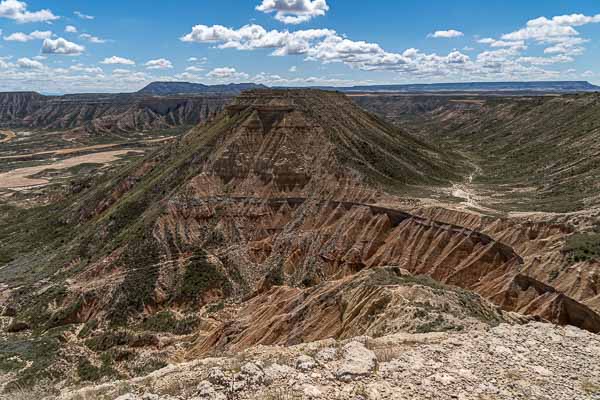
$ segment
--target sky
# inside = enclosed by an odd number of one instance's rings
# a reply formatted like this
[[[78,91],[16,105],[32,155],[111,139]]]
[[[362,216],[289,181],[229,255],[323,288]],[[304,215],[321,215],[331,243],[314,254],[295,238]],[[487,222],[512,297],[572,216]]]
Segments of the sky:
[[[478,81],[555,80],[586,80],[600,85],[600,0],[429,0],[177,0],[76,0],[42,1],[0,0],[0,91],[36,91],[44,93],[121,92],[136,91],[152,81],[185,81],[209,84],[252,82],[275,86],[292,86],[424,83]]]

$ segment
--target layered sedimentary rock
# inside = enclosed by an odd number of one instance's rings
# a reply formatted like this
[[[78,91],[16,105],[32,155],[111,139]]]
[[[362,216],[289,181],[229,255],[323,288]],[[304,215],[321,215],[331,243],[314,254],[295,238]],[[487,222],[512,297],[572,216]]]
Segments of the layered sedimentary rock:
[[[191,355],[195,356],[217,350],[239,351],[257,345],[291,345],[330,338],[341,340],[364,335],[378,337],[401,332],[420,332],[429,330],[460,331],[482,325],[526,322],[528,318],[522,318],[515,314],[505,313],[475,294],[456,288],[442,285],[431,279],[415,276],[397,267],[377,267],[368,269],[342,279],[331,281],[309,288],[298,288],[283,286],[276,286],[262,292],[247,301],[231,321],[219,326],[206,337],[201,338],[194,346]]]
[[[45,96],[32,92],[11,92],[9,93],[0,93],[0,126],[14,128],[40,130],[70,130],[90,134],[142,132],[195,126],[213,117],[231,100],[231,95],[222,94],[158,96],[129,94],[97,94],[54,96]]]
[[[78,195],[77,201],[64,212],[59,223],[80,234],[58,244],[57,262],[66,287],[42,315],[50,326],[95,320],[105,325],[125,324],[166,309],[193,311],[204,309],[207,305],[240,302],[274,292],[291,301],[328,285],[337,285],[363,271],[389,266],[479,294],[507,311],[515,311],[563,324],[572,324],[594,331],[600,330],[600,323],[594,311],[527,272],[531,256],[527,246],[545,244],[530,241],[521,246],[522,233],[503,236],[501,224],[477,224],[476,220],[454,221],[449,217],[376,205],[384,193],[391,198],[411,185],[446,184],[461,176],[463,166],[454,162],[453,154],[425,144],[404,131],[358,108],[351,100],[341,94],[308,90],[292,91],[253,91],[243,94],[208,124],[202,125],[127,170]],[[20,307],[26,311],[40,300],[32,299]],[[309,323],[300,315],[297,319],[299,326]],[[358,325],[353,334],[361,333]]]

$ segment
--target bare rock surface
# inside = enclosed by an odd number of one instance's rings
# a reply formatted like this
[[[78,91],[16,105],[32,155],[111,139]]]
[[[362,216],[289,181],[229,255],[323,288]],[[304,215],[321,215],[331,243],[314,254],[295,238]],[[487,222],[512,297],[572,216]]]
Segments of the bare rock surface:
[[[337,379],[344,382],[350,382],[350,381],[371,375],[376,366],[377,358],[374,352],[366,348],[363,344],[356,341],[352,341],[344,346],[342,350],[342,361],[336,372]]]
[[[274,346],[257,346],[233,357],[208,358],[166,367],[143,377],[66,392],[59,396],[59,400],[92,399],[152,400],[241,399],[510,399],[600,399],[600,336],[572,327],[561,327],[537,322],[524,325],[502,324],[496,327],[479,329],[458,333],[396,334],[377,338],[361,337],[339,342],[328,340],[288,347]],[[308,360],[315,360],[314,368],[306,371]]]

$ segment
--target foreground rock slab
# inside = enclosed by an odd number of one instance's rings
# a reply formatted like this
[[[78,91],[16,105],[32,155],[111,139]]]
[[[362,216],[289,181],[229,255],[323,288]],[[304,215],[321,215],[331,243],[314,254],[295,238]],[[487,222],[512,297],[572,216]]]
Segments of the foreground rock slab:
[[[502,324],[493,328],[451,333],[399,334],[378,338],[360,337],[342,342],[328,340],[289,347],[258,346],[231,357],[201,359],[164,368],[144,377],[65,392],[56,398],[63,400],[88,399],[155,400],[240,399],[429,399],[600,399],[600,336],[572,327],[561,327],[540,323],[531,323],[526,325]]]

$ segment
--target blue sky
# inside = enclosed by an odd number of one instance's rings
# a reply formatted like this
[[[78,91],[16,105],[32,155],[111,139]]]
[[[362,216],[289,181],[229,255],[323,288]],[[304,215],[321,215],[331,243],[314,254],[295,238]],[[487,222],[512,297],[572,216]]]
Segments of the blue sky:
[[[464,0],[460,1],[432,0],[426,3],[415,0],[179,0],[175,1],[125,0],[82,1],[78,0],[38,1],[0,0],[0,90],[35,90],[46,93],[117,91],[137,90],[153,80],[184,80],[210,84],[247,81],[286,86],[473,81],[536,80],[586,80],[600,84],[600,0],[531,0]]]

